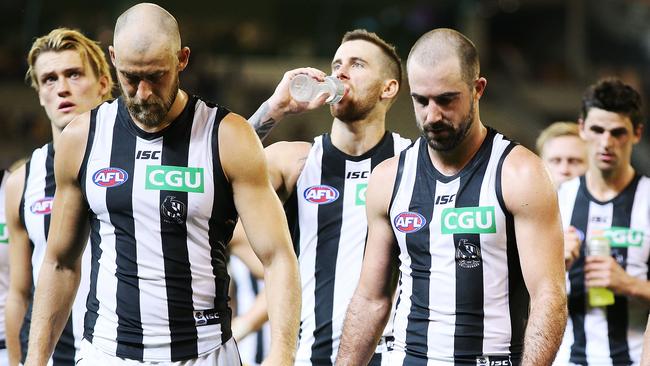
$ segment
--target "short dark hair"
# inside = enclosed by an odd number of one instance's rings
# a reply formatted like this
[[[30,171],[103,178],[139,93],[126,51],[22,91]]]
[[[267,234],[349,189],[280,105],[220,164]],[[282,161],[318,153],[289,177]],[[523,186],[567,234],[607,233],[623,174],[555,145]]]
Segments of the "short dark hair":
[[[605,78],[588,87],[582,98],[581,118],[585,119],[588,113],[591,108],[597,108],[625,115],[630,119],[634,128],[636,128],[643,123],[642,107],[641,96],[635,89],[616,78]]]
[[[361,40],[369,42],[379,47],[388,60],[389,72],[390,76],[397,80],[400,85],[402,81],[402,63],[400,58],[396,51],[395,47],[382,39],[374,32],[370,32],[364,29],[357,29],[346,32],[343,37],[341,43],[356,40]]]

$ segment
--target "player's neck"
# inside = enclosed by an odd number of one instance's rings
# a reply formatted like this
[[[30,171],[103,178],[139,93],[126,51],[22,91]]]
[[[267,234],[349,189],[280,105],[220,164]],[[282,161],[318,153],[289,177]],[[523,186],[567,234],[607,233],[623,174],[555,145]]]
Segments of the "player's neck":
[[[474,123],[476,126],[472,129],[461,143],[455,148],[449,151],[441,151],[435,150],[428,146],[428,152],[432,163],[438,171],[447,176],[452,176],[458,174],[470,161],[478,151],[487,135],[487,128],[478,119]]]
[[[188,99],[188,95],[182,90],[180,88],[168,112],[162,122],[156,126],[148,126],[138,121],[132,116],[131,117],[137,126],[144,131],[150,133],[154,133],[160,131],[164,129],[172,123],[181,113],[185,107],[187,103]]]
[[[351,156],[358,156],[362,155],[377,145],[381,140],[385,133],[385,124],[383,118],[376,118],[372,120],[367,119],[351,122],[345,122],[335,119],[332,126],[331,137],[332,144],[341,151]]]
[[[624,190],[628,186],[635,176],[635,170],[631,165],[627,164],[619,169],[612,171],[603,171],[592,165],[586,174],[586,180],[587,188],[592,196],[600,201],[608,201],[614,198]]]

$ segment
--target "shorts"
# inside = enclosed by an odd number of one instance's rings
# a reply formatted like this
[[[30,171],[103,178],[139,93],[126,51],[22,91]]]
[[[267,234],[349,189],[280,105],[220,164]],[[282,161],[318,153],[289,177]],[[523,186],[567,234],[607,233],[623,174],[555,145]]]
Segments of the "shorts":
[[[144,361],[130,360],[107,354],[98,349],[85,339],[81,342],[81,355],[75,366],[120,365],[127,365],[168,366],[242,366],[236,343],[232,337],[231,339],[213,351],[194,359],[174,362],[164,361]]]

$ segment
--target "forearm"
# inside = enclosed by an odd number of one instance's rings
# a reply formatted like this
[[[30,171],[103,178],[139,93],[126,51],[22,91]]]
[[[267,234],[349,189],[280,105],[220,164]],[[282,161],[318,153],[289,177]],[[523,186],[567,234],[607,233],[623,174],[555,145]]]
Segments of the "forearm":
[[[261,292],[256,298],[254,303],[250,309],[243,314],[237,317],[233,321],[233,335],[236,340],[239,341],[243,339],[251,333],[258,331],[268,320],[267,304],[266,297],[267,296],[265,292]]]
[[[248,123],[253,127],[259,138],[262,142],[268,136],[273,128],[280,119],[278,116],[274,116],[269,106],[269,102],[265,101],[252,116],[248,119]]]
[[[9,365],[14,366],[19,364],[21,358],[22,350],[20,339],[20,332],[28,306],[29,298],[28,296],[22,296],[10,291],[7,297],[5,308],[5,323],[6,343],[9,360]]]
[[[559,348],[566,325],[567,319],[567,307],[565,294],[560,290],[550,289],[546,291],[537,291],[541,294],[535,299],[531,299],[531,309],[525,334],[524,345],[524,353],[522,359],[522,366],[526,366],[551,365]]]
[[[343,332],[337,357],[336,364],[341,366],[350,365],[366,365],[370,360],[377,346],[378,342],[389,316],[391,307],[391,302],[390,298],[378,300],[371,300],[355,292],[355,293],[348,307],[344,323]]]
[[[45,260],[41,268],[34,298],[30,335],[26,365],[42,365],[46,363],[58,340],[69,317],[70,311],[79,283],[79,272],[75,269],[61,267],[50,261]]]
[[[274,364],[290,365],[294,362],[300,318],[301,302],[300,282],[297,261],[293,253],[289,252],[281,258],[276,254],[265,270],[265,289],[268,307],[268,312],[271,328],[271,351],[268,358],[274,360]]]
[[[633,297],[645,302],[645,303],[650,304],[650,281],[629,276],[626,283],[622,290],[618,291],[615,289],[613,289],[616,293],[627,296]]]

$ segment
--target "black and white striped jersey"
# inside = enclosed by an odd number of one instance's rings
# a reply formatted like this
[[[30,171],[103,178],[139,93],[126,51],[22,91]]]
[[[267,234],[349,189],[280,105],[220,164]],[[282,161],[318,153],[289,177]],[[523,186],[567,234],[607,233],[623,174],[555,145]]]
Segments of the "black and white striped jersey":
[[[5,213],[5,199],[6,181],[9,175],[8,171],[0,170],[0,341],[5,341],[5,318],[4,313],[6,300],[9,288],[9,272],[8,243],[9,235],[6,224]]]
[[[219,156],[218,133],[220,121],[230,112],[193,96],[177,119],[168,127],[158,133],[148,133],[138,128],[132,120],[121,97],[111,103],[105,103],[92,111],[88,141],[79,180],[90,209],[90,240],[92,245],[91,282],[87,305],[84,337],[101,350],[109,354],[128,359],[165,362],[192,359],[215,350],[231,338],[226,249],[237,219],[231,188],[223,172]]]
[[[381,162],[397,154],[409,145],[410,141],[388,131],[377,145],[361,156],[349,156],[335,147],[328,134],[316,137],[297,182],[295,191],[286,205],[295,248],[298,255],[302,288],[302,307],[298,349],[296,359],[297,365],[332,365],[336,357],[346,311],[359,279],[367,232],[367,221],[365,211],[365,193],[370,172]]]
[[[37,285],[40,269],[45,255],[53,200],[56,187],[54,173],[54,152],[53,143],[51,142],[34,151],[25,166],[25,177],[23,194],[19,208],[19,213],[21,221],[28,234],[32,252],[31,262],[33,286]],[[52,359],[55,364],[64,364],[73,365],[78,358],[83,334],[83,325],[85,310],[85,303],[89,287],[90,251],[86,250],[83,254],[81,280],[73,305],[71,315],[55,348]],[[28,328],[31,322],[31,304],[25,318],[22,335],[23,355],[26,355]]]
[[[644,332],[648,317],[649,306],[641,301],[623,296],[615,295],[615,304],[604,307],[590,307],[584,279],[585,244],[596,231],[603,232],[610,239],[612,255],[618,263],[630,276],[645,280],[650,279],[648,264],[650,260],[650,178],[637,175],[627,187],[614,198],[606,202],[595,199],[587,189],[585,177],[579,177],[564,183],[559,188],[558,195],[563,224],[566,229],[570,224],[577,229],[583,241],[580,256],[569,270],[567,282],[569,318],[562,345],[556,359],[556,364],[560,365],[569,362],[582,365],[639,365]]]
[[[434,167],[428,154],[426,139],[421,138],[410,148],[401,154],[389,212],[389,217],[399,249],[400,270],[399,291],[394,323],[394,344],[390,357],[391,365],[459,364],[476,365],[517,365],[520,361],[528,311],[529,297],[523,279],[514,231],[514,219],[505,207],[502,191],[501,176],[503,161],[516,144],[489,127],[488,133],[479,150],[467,165],[455,176],[445,176]]]

